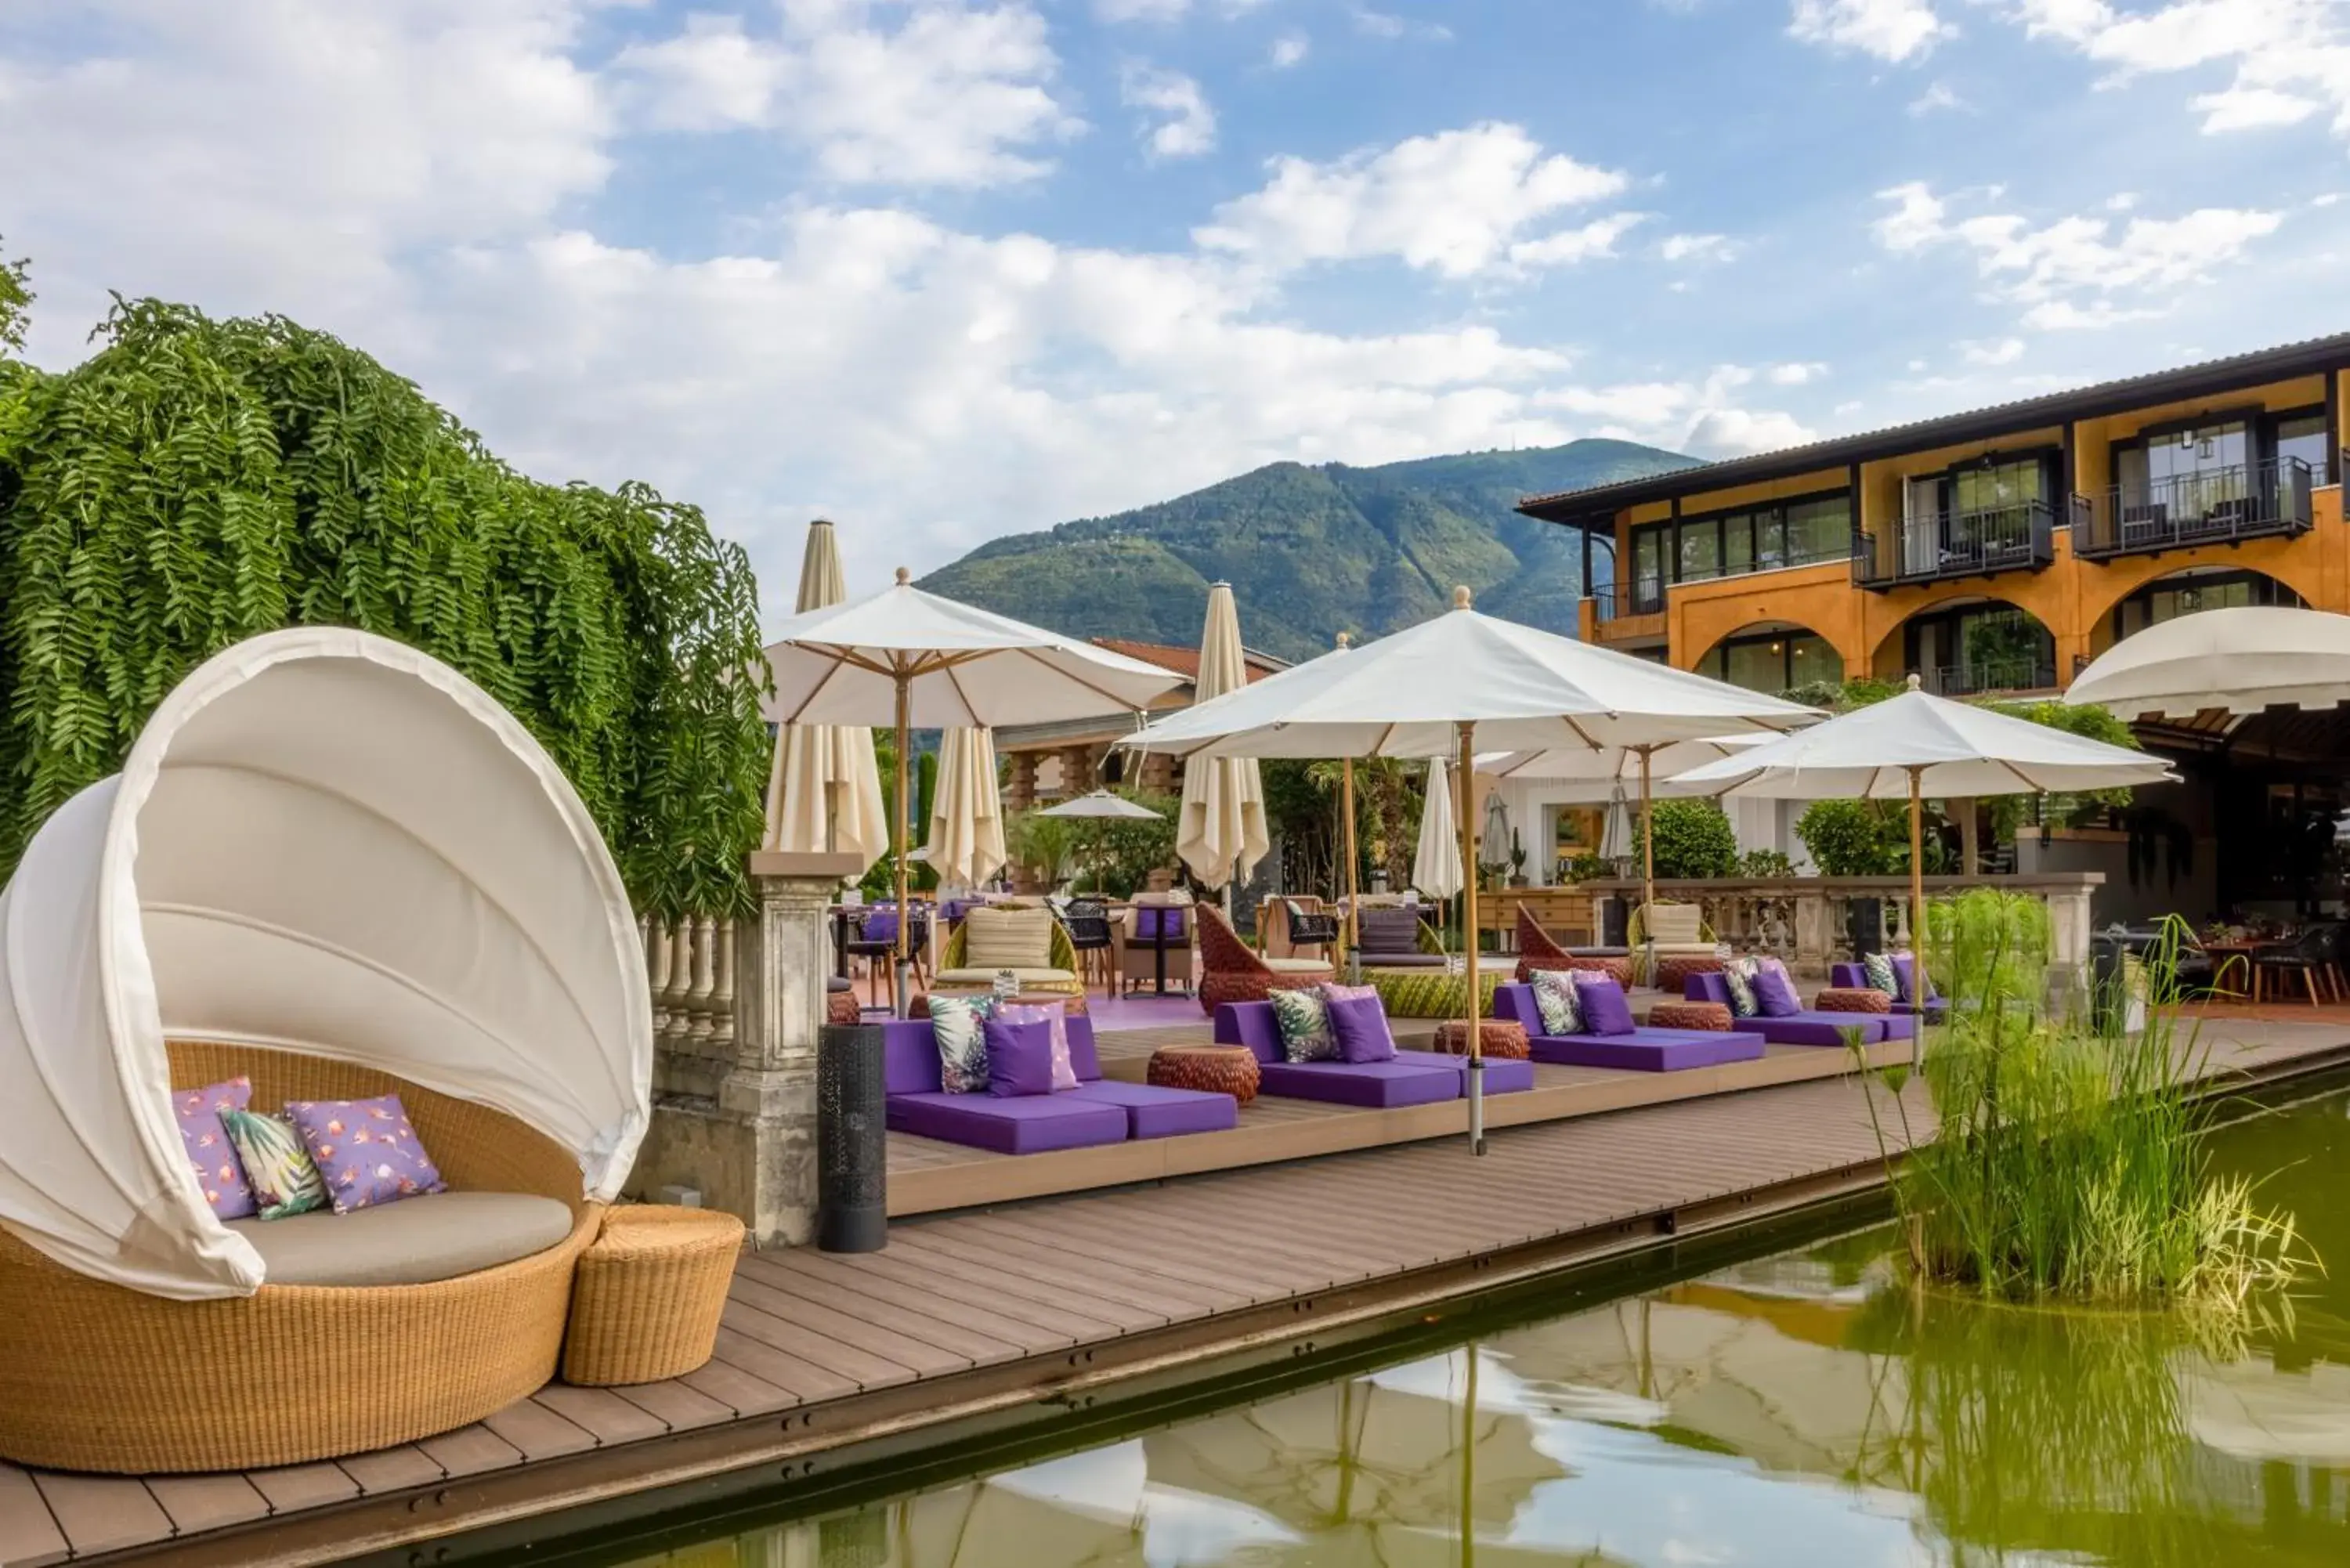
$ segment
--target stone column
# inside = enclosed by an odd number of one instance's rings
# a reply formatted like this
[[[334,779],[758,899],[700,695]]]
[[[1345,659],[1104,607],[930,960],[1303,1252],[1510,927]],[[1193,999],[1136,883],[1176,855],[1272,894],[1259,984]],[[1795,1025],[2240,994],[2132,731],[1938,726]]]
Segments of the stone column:
[[[1008,758],[1009,778],[1004,802],[1006,814],[1016,815],[1028,810],[1035,804],[1037,790],[1037,755],[1031,752],[1016,752]]]
[[[1091,792],[1096,786],[1092,759],[1089,748],[1078,745],[1065,748],[1059,753],[1062,795],[1066,800]]]
[[[813,1236],[816,1209],[816,1052],[832,958],[827,910],[842,879],[859,869],[854,855],[795,855],[762,851],[748,857],[758,908],[753,918],[735,923],[734,1026],[731,1060],[703,1093],[665,1092],[656,1096],[652,1123],[630,1185],[648,1197],[672,1184],[698,1189],[705,1206],[742,1217],[758,1246],[801,1245]]]
[[[1838,937],[1834,921],[1834,903],[1825,892],[1799,888],[1794,899],[1794,973],[1806,977],[1825,975],[1835,952]]]
[[[2050,919],[2052,985],[2067,992],[2086,987],[2093,926],[2092,905],[2093,885],[2085,880],[2079,886],[2050,888],[2044,894]]]

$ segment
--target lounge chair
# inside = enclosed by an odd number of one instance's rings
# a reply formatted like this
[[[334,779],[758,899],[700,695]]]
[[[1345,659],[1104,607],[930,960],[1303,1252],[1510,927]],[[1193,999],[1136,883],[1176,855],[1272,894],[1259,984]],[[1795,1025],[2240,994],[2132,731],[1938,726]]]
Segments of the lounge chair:
[[[1128,993],[1142,985],[1163,990],[1159,981],[1189,991],[1193,988],[1195,970],[1192,941],[1191,902],[1163,892],[1137,894],[1119,933],[1118,965],[1120,987]]]
[[[1865,965],[1858,962],[1838,962],[1831,964],[1829,984],[1835,988],[1861,990],[1875,989],[1868,980]],[[1927,1012],[1933,1020],[1939,1021],[1947,1017],[1949,1003],[1947,997],[1937,995],[1929,999]],[[1895,996],[1891,1002],[1892,1015],[1915,1015],[1918,1010],[1914,1002]]]
[[[1399,1049],[1392,1061],[1354,1064],[1339,1062],[1291,1063],[1286,1061],[1273,1005],[1267,1001],[1246,1001],[1223,1003],[1215,1010],[1214,1038],[1219,1044],[1247,1045],[1260,1061],[1261,1094],[1375,1108],[1395,1108],[1461,1098],[1466,1095],[1466,1060],[1448,1054]],[[1486,1058],[1484,1089],[1488,1095],[1531,1090],[1535,1081],[1530,1062]]]
[[[1526,907],[1521,904],[1516,912],[1516,942],[1519,957],[1514,978],[1520,983],[1530,983],[1534,973],[1542,971],[1584,971],[1608,974],[1628,989],[1631,982],[1631,958],[1619,953],[1580,952],[1558,943]]]
[[[1336,968],[1326,961],[1293,958],[1265,958],[1255,953],[1227,923],[1220,910],[1210,905],[1195,905],[1202,969],[1197,993],[1203,1011],[1212,1014],[1224,1002],[1261,1001],[1274,991],[1307,989],[1336,979]]]
[[[983,1093],[951,1095],[942,1093],[939,1054],[931,1025],[926,1021],[890,1021],[884,1023],[885,1121],[890,1129],[1009,1154],[1035,1153],[1199,1132],[1228,1130],[1237,1126],[1237,1102],[1228,1095],[1107,1081],[1102,1076],[1089,1020],[1073,1015],[1067,1024],[1072,1065],[1079,1080],[1079,1087],[1049,1095],[1004,1097]]]
[[[950,990],[991,987],[1000,971],[1010,970],[1023,992],[1054,992],[1083,995],[1084,987],[1077,975],[1077,957],[1068,933],[1050,909],[1040,906],[973,906],[946,944],[933,985]]]
[[[1637,908],[1627,927],[1627,940],[1635,973],[1643,982],[1670,991],[1678,989],[1689,971],[1719,967],[1720,952],[1714,933],[1704,924],[1699,905],[1664,902]]]
[[[1762,1034],[1749,1031],[1717,1032],[1638,1028],[1625,1034],[1547,1035],[1530,984],[1510,983],[1496,988],[1494,1017],[1518,1023],[1527,1030],[1531,1059],[1547,1064],[1648,1071],[1673,1071],[1761,1058],[1767,1044]]]
[[[1760,1034],[1770,1044],[1843,1047],[1848,1033],[1857,1029],[1865,1044],[1874,1044],[1887,1039],[1908,1039],[1914,1033],[1914,1018],[1904,1015],[1806,1010],[1793,1014],[1734,1019],[1733,1028]],[[1727,1008],[1731,1004],[1727,975],[1720,972],[1691,973],[1685,978],[1684,993],[1688,1001],[1713,1002]]]
[[[1358,917],[1357,951],[1361,964],[1367,968],[1404,969],[1444,969],[1447,961],[1440,939],[1420,919],[1417,909],[1409,906],[1363,909]]]
[[[1340,938],[1338,916],[1323,908],[1318,898],[1284,898],[1266,900],[1260,908],[1260,942],[1266,956],[1330,958]]]

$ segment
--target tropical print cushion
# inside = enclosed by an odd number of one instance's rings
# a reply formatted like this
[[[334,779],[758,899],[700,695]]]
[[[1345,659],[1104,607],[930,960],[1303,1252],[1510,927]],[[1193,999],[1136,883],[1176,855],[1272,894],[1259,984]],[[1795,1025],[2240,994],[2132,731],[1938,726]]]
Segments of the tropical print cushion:
[[[233,1107],[220,1114],[222,1121],[253,1191],[259,1218],[266,1221],[328,1207],[328,1196],[318,1170],[290,1120]]]
[[[1068,1041],[1066,1007],[1059,1004],[1001,1004],[995,1010],[994,1018],[1007,1023],[1041,1023],[1048,1026],[1050,1040],[1050,1089],[1055,1093],[1078,1087]],[[991,1083],[995,1070],[991,1063]]]
[[[1534,972],[1531,983],[1544,1033],[1554,1037],[1582,1033],[1581,1008],[1571,971],[1539,971]]]
[[[989,1091],[990,1075],[983,1030],[996,1005],[993,996],[941,997],[934,994],[930,998],[933,1035],[941,1057],[941,1089],[948,1094],[978,1094]]]
[[[1339,1047],[1329,1023],[1326,1001],[1318,990],[1274,991],[1269,997],[1280,1033],[1284,1060],[1293,1064],[1338,1060]]]
[[[1863,964],[1869,987],[1891,996],[1898,996],[1899,990],[1897,974],[1891,956],[1882,952],[1864,954]]]
[[[256,1210],[255,1199],[221,1119],[224,1112],[247,1108],[251,1095],[250,1079],[241,1076],[198,1089],[173,1092],[174,1112],[193,1172],[207,1203],[221,1220],[251,1217]]]
[[[1731,960],[1722,970],[1725,987],[1729,994],[1731,1014],[1737,1018],[1753,1018],[1760,1011],[1753,983],[1758,966],[1755,960],[1749,958]]]
[[[397,1094],[364,1099],[287,1102],[286,1112],[324,1181],[336,1213],[342,1214],[413,1196],[444,1191],[446,1186],[419,1138]]]

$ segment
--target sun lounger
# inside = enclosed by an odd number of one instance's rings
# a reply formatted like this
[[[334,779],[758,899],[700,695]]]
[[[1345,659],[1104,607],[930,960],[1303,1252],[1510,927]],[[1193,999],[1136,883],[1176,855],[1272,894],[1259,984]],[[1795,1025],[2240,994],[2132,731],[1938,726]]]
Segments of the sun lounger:
[[[1629,1033],[1546,1035],[1531,985],[1510,983],[1496,988],[1493,1016],[1519,1023],[1526,1029],[1533,1060],[1550,1064],[1646,1071],[1674,1071],[1759,1058],[1764,1054],[1765,1041],[1761,1034],[1744,1031],[1719,1032],[1637,1028]]]
[[[1399,1049],[1393,1061],[1355,1064],[1339,1062],[1290,1063],[1285,1060],[1272,1003],[1264,1002],[1243,1002],[1220,1004],[1214,1017],[1214,1038],[1219,1044],[1246,1044],[1259,1059],[1263,1094],[1377,1108],[1394,1108],[1464,1097],[1466,1091],[1466,1059],[1446,1054]],[[1530,1063],[1487,1058],[1484,1088],[1487,1095],[1524,1091],[1534,1086]]]
[[[1734,1028],[1760,1034],[1770,1044],[1840,1048],[1846,1046],[1849,1032],[1857,1031],[1864,1044],[1909,1038],[1914,1020],[1903,1015],[1806,1010],[1793,1014],[1775,1016],[1762,1015],[1734,1020]],[[1684,989],[1687,1000],[1731,1006],[1731,995],[1726,977],[1721,972],[1699,972],[1686,976]]]
[[[941,1093],[939,1057],[931,1025],[926,1021],[890,1021],[884,1023],[886,1126],[896,1130],[1010,1154],[1035,1153],[1199,1132],[1226,1130],[1237,1126],[1237,1103],[1229,1095],[1103,1081],[1089,1020],[1074,1016],[1067,1021],[1072,1065],[1080,1082],[1077,1088],[1047,1095],[1004,1097],[983,1093],[952,1095]]]

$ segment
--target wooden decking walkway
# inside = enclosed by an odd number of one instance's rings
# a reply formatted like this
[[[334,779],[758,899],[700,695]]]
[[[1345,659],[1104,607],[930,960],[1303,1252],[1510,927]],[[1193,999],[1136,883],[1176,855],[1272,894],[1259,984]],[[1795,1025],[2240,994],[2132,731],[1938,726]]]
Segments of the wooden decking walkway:
[[[1383,1319],[1552,1268],[1744,1220],[1873,1184],[1878,1153],[1853,1082],[1834,1078],[1498,1130],[1482,1161],[1455,1141],[1430,1141],[895,1223],[885,1252],[840,1257],[803,1250],[743,1257],[712,1363],[674,1382],[608,1391],[555,1386],[473,1428],[377,1454],[267,1472],[145,1480],[35,1473],[0,1465],[0,1562],[10,1568],[123,1553],[201,1564],[313,1563],[733,1473],[785,1485],[817,1472],[829,1449],[965,1417],[1076,1403],[1107,1382]],[[2350,1027],[2262,1022],[2228,1026],[2214,1068],[2274,1077],[2350,1060]]]

